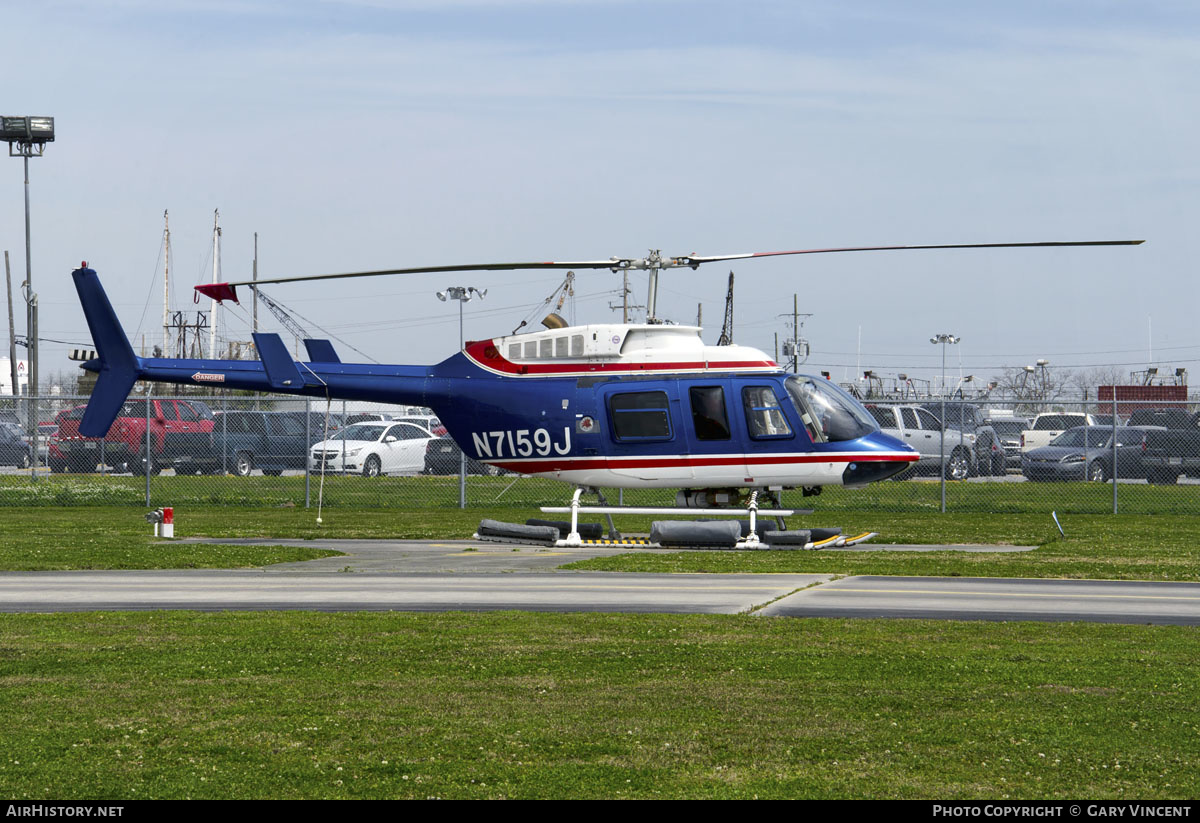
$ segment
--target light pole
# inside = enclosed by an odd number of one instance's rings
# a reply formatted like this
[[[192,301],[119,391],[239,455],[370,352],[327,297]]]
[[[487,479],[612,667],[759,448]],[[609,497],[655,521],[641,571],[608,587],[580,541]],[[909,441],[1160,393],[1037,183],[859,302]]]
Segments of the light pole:
[[[487,289],[481,290],[474,287],[452,286],[436,293],[437,298],[444,302],[451,300],[459,301],[459,327],[460,351],[464,349],[463,315],[463,305],[477,295],[482,300],[486,295]],[[459,505],[461,510],[466,508],[466,461],[465,452],[460,448]]]
[[[940,344],[942,348],[942,390],[941,413],[940,459],[941,489],[941,512],[946,513],[946,492],[945,488],[946,472],[946,466],[944,449],[946,420],[945,406],[946,398],[946,383],[945,374],[946,348],[947,344],[957,344],[962,339],[951,334],[937,334],[930,338],[931,344]]]
[[[1041,372],[1041,396],[1044,403],[1048,394],[1048,386],[1046,369],[1049,364],[1049,360],[1045,359],[1038,359],[1036,362],[1038,368]]]
[[[26,278],[22,291],[27,303],[27,346],[29,367],[27,377],[31,400],[27,423],[30,433],[32,474],[36,478],[39,458],[38,415],[35,398],[38,391],[38,357],[37,294],[33,291],[31,273],[29,172],[29,158],[43,156],[46,143],[55,141],[54,118],[43,116],[2,116],[0,120],[0,138],[9,144],[9,157],[21,156],[24,163],[24,190],[26,258]]]

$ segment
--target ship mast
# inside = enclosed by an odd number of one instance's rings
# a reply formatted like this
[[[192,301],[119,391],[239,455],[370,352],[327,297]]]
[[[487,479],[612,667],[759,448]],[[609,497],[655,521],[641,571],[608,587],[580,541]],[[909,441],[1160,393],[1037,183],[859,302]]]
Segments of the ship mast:
[[[164,291],[163,314],[163,335],[162,357],[171,357],[171,350],[169,344],[169,270],[170,248],[170,236],[168,211],[164,209]]]
[[[214,209],[213,249],[213,260],[212,283],[216,285],[220,280],[220,242],[221,230],[219,226],[219,210]],[[209,344],[208,355],[209,359],[216,359],[217,313],[217,302],[214,298],[210,303],[209,332]]]

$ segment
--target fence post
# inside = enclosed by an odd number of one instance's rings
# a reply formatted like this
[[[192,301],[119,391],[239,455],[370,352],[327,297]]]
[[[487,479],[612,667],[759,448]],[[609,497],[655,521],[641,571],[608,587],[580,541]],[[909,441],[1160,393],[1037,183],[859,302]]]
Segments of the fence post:
[[[305,486],[305,509],[311,508],[311,474],[307,457],[309,446],[305,445],[305,452],[304,466]],[[311,399],[305,396],[305,444],[311,443]]]
[[[38,447],[37,434],[38,428],[37,424],[40,416],[40,398],[32,395],[28,407],[29,412],[27,422],[30,433],[30,440],[32,444],[31,469],[31,482],[36,482],[38,478]],[[36,393],[38,387],[32,385],[31,390]]]
[[[1117,482],[1119,474],[1118,450],[1116,437],[1117,423],[1116,385],[1112,386],[1112,443],[1113,465],[1112,477],[1113,489],[1113,515],[1118,514],[1118,501]]]
[[[150,410],[152,399],[152,384],[147,382],[145,401],[145,460],[144,464],[145,486],[145,505],[150,508],[151,502],[151,485],[150,480],[152,472],[151,436],[150,427],[151,414]],[[135,454],[134,459],[138,459]]]

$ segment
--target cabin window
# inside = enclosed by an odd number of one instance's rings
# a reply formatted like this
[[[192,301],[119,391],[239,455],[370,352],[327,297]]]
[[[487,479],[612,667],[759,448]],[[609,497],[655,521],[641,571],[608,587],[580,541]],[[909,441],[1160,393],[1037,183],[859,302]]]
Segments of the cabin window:
[[[565,336],[555,339],[555,358],[564,358],[568,357],[569,338]]]
[[[613,422],[613,431],[617,440],[671,439],[669,407],[666,393],[661,391],[617,393],[609,398],[609,407]]]
[[[878,430],[878,424],[865,409],[846,393],[827,380],[817,380],[804,376],[792,376],[785,381],[786,388],[808,433],[814,442],[843,442],[856,439]]]
[[[521,359],[522,345],[521,343],[511,343],[509,347],[508,359],[511,361]]]
[[[535,359],[537,356],[537,341],[528,341],[524,343],[524,359]]]
[[[584,338],[582,334],[570,336],[570,356],[574,358],[584,357]]]
[[[551,359],[553,356],[553,339],[548,338],[540,341],[539,352],[539,358],[544,359]]]
[[[755,439],[790,437],[793,433],[771,386],[753,386],[743,388],[742,394],[744,410],[750,436]]]
[[[696,386],[689,389],[689,396],[695,433],[698,440],[706,441],[719,440],[729,440],[731,435],[724,397],[724,389],[720,386]]]

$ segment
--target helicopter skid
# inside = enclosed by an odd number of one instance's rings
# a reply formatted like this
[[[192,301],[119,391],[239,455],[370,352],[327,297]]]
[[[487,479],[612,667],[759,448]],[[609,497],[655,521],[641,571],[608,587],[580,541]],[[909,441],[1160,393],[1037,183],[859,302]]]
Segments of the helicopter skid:
[[[608,516],[615,514],[701,516],[749,517],[749,534],[736,545],[754,549],[759,543],[756,528],[757,516],[786,517],[799,513],[811,514],[813,510],[777,509],[759,509],[757,502],[759,491],[751,492],[748,508],[706,508],[599,506],[585,506],[580,503],[584,488],[574,490],[571,505],[566,507],[540,507],[543,513],[571,513],[571,529],[566,537],[555,542],[556,547],[582,547],[584,543],[578,530],[579,514],[602,514]]]

